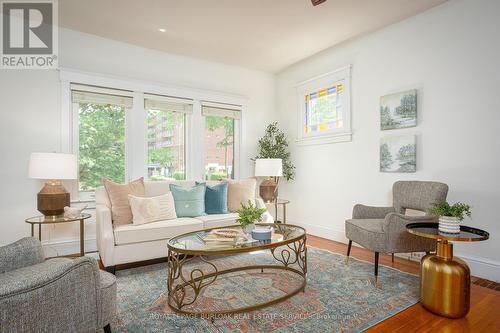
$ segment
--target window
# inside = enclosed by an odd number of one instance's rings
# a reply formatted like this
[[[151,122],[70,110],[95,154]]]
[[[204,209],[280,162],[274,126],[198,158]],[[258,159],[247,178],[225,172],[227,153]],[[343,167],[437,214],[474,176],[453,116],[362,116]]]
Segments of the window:
[[[237,134],[237,122],[240,118],[241,114],[241,107],[232,105],[227,105],[216,103],[202,102],[202,114],[204,117],[205,130],[204,128],[204,180],[235,179],[235,138]]]
[[[239,156],[241,116],[245,98],[207,91],[125,80],[63,70],[61,76],[63,110],[72,110],[62,114],[63,152],[71,152],[79,156],[79,180],[68,184],[73,200],[91,201],[96,188],[102,186],[102,177],[118,183],[125,183],[141,177],[154,181],[175,179],[204,180],[239,177]],[[202,101],[202,98],[209,98],[215,102]]]
[[[132,108],[132,97],[119,96],[120,91],[102,90],[102,93],[78,90],[83,87],[74,87],[72,94],[73,109],[77,116],[78,129],[76,141],[79,160],[79,168],[78,191],[82,193],[93,192],[100,184],[103,177],[122,184],[125,180],[126,169],[125,154],[125,128],[126,110]]]
[[[192,102],[188,100],[177,99],[161,96],[147,95],[145,102],[145,107],[147,114],[147,142],[148,146],[147,157],[147,171],[149,180],[165,180],[172,179],[181,180],[186,179],[186,138],[186,114],[192,114]]]
[[[350,120],[350,66],[307,81],[298,86],[299,104],[299,118],[298,141],[304,143],[322,143],[346,141],[350,141],[351,137]]]

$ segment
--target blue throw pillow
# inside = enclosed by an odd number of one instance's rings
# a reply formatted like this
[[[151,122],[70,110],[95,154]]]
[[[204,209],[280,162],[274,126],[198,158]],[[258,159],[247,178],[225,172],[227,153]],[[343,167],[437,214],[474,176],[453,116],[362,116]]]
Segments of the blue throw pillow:
[[[170,183],[169,187],[174,199],[175,208],[177,217],[195,217],[205,215],[205,196],[206,186],[202,184],[195,185],[194,187],[188,188]]]
[[[206,186],[205,199],[205,212],[208,214],[227,214],[228,212],[227,201],[228,183],[224,182],[213,186]],[[200,183],[196,182],[197,185],[207,185],[204,183]]]

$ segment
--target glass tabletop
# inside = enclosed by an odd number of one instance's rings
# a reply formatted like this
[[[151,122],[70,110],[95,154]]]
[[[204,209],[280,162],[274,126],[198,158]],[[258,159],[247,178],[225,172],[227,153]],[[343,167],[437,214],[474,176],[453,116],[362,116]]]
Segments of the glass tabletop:
[[[439,231],[439,223],[411,223],[406,226],[408,232],[423,237],[441,240],[460,241],[478,241],[487,240],[489,237],[489,233],[483,230],[467,226],[460,226],[460,233],[452,234],[454,233],[447,233]]]
[[[170,239],[168,242],[168,248],[177,252],[196,255],[234,253],[250,252],[262,249],[274,248],[294,242],[306,236],[305,229],[297,226],[286,224],[274,224],[260,223],[255,225],[258,228],[271,228],[272,234],[271,240],[261,241],[252,239],[251,236],[245,237],[241,227],[237,226],[233,226],[209,229],[183,234]],[[233,239],[227,239],[227,241],[208,241],[204,240],[208,234],[213,234],[213,230],[228,229],[236,230],[241,232],[240,236]]]
[[[82,220],[83,219],[87,219],[91,217],[91,214],[86,213],[82,213],[78,216],[73,218],[62,216],[64,215],[56,216],[39,216],[31,217],[25,220],[26,223],[37,224],[43,224],[48,223],[46,224],[55,223],[62,223]]]

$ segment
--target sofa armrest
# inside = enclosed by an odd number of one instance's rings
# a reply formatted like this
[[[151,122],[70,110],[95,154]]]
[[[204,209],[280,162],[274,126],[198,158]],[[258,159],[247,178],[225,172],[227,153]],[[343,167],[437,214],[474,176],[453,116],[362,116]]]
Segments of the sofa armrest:
[[[353,209],[352,219],[381,219],[385,218],[387,214],[395,212],[395,207],[378,207],[368,206],[360,204],[356,204]]]
[[[25,237],[11,244],[1,247],[0,248],[0,274],[20,268],[37,264],[44,261],[44,254],[42,246],[39,240],[31,237]]]
[[[266,205],[263,199],[259,197],[255,198],[255,203],[257,208],[265,208],[266,210],[266,211],[263,215],[261,223],[274,223],[274,219],[273,217],[268,210]]]
[[[437,217],[431,216],[409,216],[397,213],[389,213],[385,218],[383,226],[383,231],[389,233],[393,233],[406,232],[406,225],[410,223],[415,223],[419,222],[424,223],[433,223],[437,222]]]
[[[72,260],[65,258],[57,258],[48,260],[42,263],[24,267],[1,274],[0,295],[0,327],[7,332],[19,332],[23,331],[40,332],[86,332],[95,331],[99,322],[99,311],[98,307],[100,294],[100,276],[95,259],[87,257],[83,257]]]
[[[98,204],[96,207],[96,238],[98,250],[102,261],[105,267],[114,266],[114,247],[115,243],[113,229],[111,210],[106,206],[102,204]]]

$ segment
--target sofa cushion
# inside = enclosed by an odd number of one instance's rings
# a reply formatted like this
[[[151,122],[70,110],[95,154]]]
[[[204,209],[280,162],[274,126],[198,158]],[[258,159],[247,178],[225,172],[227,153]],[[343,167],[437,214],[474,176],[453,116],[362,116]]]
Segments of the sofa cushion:
[[[196,217],[196,219],[203,221],[204,229],[206,229],[220,227],[231,226],[236,224],[236,220],[238,219],[238,214],[234,213],[230,213],[228,214],[215,214]]]
[[[178,219],[160,221],[139,225],[127,224],[129,225],[119,225],[114,228],[115,244],[119,245],[135,243],[152,241],[165,239],[165,240],[184,233],[191,232],[203,229],[203,222],[200,220],[192,218],[176,218]],[[167,248],[165,243],[165,256],[166,254]]]
[[[129,200],[133,216],[133,224],[137,225],[157,221],[175,219],[177,218],[174,201],[172,193],[168,193],[163,195],[152,197],[140,197],[129,195]]]
[[[227,192],[228,188],[228,182],[222,182],[212,186],[206,184],[205,200],[205,214],[228,214],[227,200],[228,196]],[[196,182],[196,184],[204,184],[206,183],[200,183]]]
[[[236,180],[229,180],[228,189],[228,210],[231,212],[235,212],[241,207],[241,203],[248,203],[248,201],[252,202],[252,205],[255,201],[256,193],[256,178],[249,178],[248,179]]]
[[[195,181],[181,180],[169,180],[165,181],[145,181],[145,196],[150,197],[162,195],[170,192],[170,184],[173,184],[188,188],[195,185]]]
[[[133,218],[128,196],[130,194],[137,196],[145,196],[145,189],[143,179],[142,177],[127,184],[118,184],[103,178],[102,181],[108,195],[111,206],[113,224],[118,225],[122,225],[131,223]]]
[[[190,188],[185,187],[174,184],[170,184],[170,189],[174,198],[175,206],[176,213],[178,217],[195,217],[205,215],[205,192],[206,188],[205,184],[199,184],[194,186]]]

